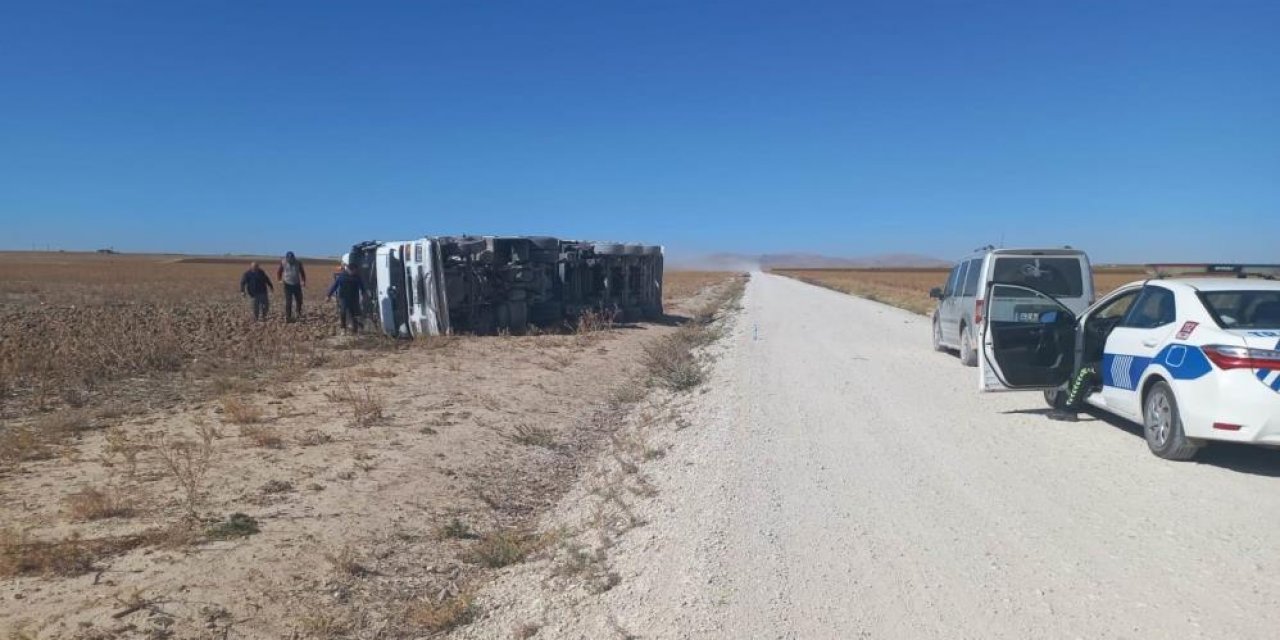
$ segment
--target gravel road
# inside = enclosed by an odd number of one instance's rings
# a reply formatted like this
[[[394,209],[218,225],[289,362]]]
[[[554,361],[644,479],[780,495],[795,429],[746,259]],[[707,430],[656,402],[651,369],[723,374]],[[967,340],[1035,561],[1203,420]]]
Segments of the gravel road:
[[[694,427],[675,432],[670,454],[653,471],[660,492],[641,512],[649,522],[614,553],[622,584],[574,615],[583,620],[608,616],[613,625],[645,638],[1275,638],[1280,629],[1280,452],[1225,446],[1206,451],[1203,463],[1168,463],[1150,455],[1136,427],[1093,417],[1074,424],[1049,421],[1038,394],[979,394],[975,371],[930,348],[927,318],[777,276],[754,274],[735,328],[719,356],[713,388],[688,406]],[[588,624],[548,622],[545,637],[595,637]]]

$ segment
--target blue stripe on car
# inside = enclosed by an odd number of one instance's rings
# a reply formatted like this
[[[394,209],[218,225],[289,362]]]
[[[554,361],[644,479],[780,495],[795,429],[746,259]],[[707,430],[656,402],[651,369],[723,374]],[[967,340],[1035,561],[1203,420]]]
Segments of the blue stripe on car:
[[[1146,370],[1153,362],[1162,365],[1174,379],[1181,380],[1196,379],[1212,371],[1212,366],[1205,355],[1199,348],[1181,344],[1171,344],[1166,346],[1151,359],[1142,356],[1104,353],[1102,371],[1103,385],[1128,390],[1135,390],[1140,382]]]

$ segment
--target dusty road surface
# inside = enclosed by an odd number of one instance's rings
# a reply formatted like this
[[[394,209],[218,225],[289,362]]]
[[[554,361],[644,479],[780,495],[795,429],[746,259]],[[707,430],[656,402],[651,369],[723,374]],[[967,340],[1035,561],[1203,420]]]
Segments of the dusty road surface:
[[[636,508],[645,525],[627,534],[611,553],[618,586],[565,612],[554,596],[518,590],[536,581],[514,574],[489,597],[490,615],[468,632],[480,638],[527,619],[542,629],[537,637],[607,637],[602,633],[662,638],[1275,638],[1280,628],[1280,452],[1224,447],[1206,452],[1202,463],[1171,463],[1150,456],[1136,430],[1093,417],[1074,424],[1049,421],[1035,394],[978,394],[975,370],[962,367],[954,356],[930,351],[927,318],[777,276],[753,274],[740,314],[721,348],[710,390],[681,406],[685,428],[670,432],[670,453],[647,470],[657,496]]]

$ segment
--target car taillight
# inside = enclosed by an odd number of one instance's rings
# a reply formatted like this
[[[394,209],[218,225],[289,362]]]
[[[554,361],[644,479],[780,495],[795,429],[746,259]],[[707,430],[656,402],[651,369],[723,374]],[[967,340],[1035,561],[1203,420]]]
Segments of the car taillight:
[[[975,327],[981,325],[984,317],[984,307],[985,301],[981,299],[977,299],[975,302],[974,318],[973,319]]]
[[[1208,359],[1221,369],[1230,369],[1247,368],[1251,369],[1280,368],[1280,351],[1250,348],[1238,346],[1222,345],[1206,345],[1201,348]]]

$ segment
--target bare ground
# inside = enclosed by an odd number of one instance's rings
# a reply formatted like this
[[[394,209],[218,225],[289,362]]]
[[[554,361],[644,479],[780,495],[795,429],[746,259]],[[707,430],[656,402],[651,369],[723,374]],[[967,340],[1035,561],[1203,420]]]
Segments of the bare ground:
[[[555,535],[533,535],[526,526],[557,500],[616,425],[622,406],[640,396],[645,345],[676,330],[670,325],[644,324],[587,334],[462,338],[352,359],[339,369],[314,369],[281,383],[231,390],[222,399],[124,417],[93,417],[53,459],[23,462],[0,476],[0,571],[0,629],[18,638],[383,638],[418,637],[464,623],[479,612],[469,596],[491,568],[555,546]]]

